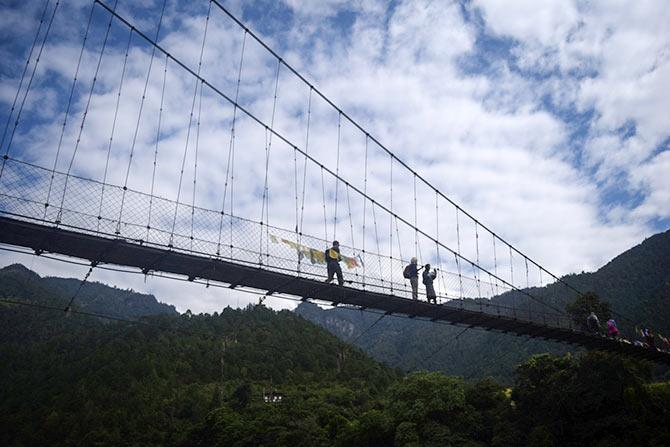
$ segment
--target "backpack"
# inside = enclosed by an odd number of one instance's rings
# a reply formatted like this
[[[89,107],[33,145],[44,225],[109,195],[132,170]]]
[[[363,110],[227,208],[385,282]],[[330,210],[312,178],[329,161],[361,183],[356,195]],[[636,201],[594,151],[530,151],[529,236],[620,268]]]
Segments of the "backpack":
[[[411,278],[411,273],[410,268],[411,270],[411,264],[405,267],[403,271],[403,277],[407,279]]]

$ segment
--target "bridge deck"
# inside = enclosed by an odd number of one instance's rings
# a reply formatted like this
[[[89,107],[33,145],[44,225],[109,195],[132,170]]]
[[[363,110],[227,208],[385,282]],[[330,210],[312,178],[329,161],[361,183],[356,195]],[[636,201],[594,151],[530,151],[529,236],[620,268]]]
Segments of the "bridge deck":
[[[246,286],[274,293],[281,293],[306,298],[310,298],[380,310],[390,314],[400,314],[437,321],[441,320],[451,323],[528,336],[582,346],[589,349],[600,349],[622,353],[670,365],[670,354],[652,350],[564,328],[558,328],[504,316],[488,314],[450,306],[410,300],[392,295],[324,283],[319,281],[232,262],[190,254],[159,247],[143,245],[136,242],[123,239],[115,239],[17,220],[0,216],[0,242],[8,244],[30,248],[38,252],[50,252],[98,262],[134,267],[148,271],[152,270],[210,280],[236,286]]]

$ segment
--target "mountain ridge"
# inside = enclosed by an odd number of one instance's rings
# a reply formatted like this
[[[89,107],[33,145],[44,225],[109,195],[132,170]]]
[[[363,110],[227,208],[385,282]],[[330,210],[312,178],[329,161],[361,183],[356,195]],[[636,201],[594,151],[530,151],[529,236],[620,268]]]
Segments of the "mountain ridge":
[[[462,328],[440,325],[407,319],[386,317],[369,330],[377,317],[342,308],[324,310],[311,303],[300,303],[295,312],[327,329],[344,340],[355,339],[355,344],[378,360],[406,370],[421,368],[474,378],[490,376],[508,384],[515,364],[534,353],[549,352],[556,354],[581,351],[580,349],[551,342],[532,339],[524,340],[512,335],[490,333],[471,328],[461,335]],[[670,312],[666,304],[670,299],[670,230],[649,237],[630,249],[616,256],[595,272],[565,275],[562,280],[583,292],[594,291],[611,304],[613,312],[627,316],[619,325],[624,335],[635,338],[635,325],[647,325],[662,333],[670,333]],[[562,309],[575,295],[565,295],[565,286],[554,283],[541,288],[535,287],[528,290],[535,296]],[[491,302],[509,305],[514,300],[517,309],[539,310],[539,305],[521,292],[511,291],[493,298]],[[365,336],[358,340],[351,336],[365,332]],[[339,328],[346,328],[346,333]]]
[[[98,282],[87,282],[78,290],[81,280],[77,279],[45,276],[43,277],[21,264],[12,264],[0,269],[0,296],[7,298],[24,299],[37,302],[42,304],[65,307],[73,295],[77,293],[77,298],[73,305],[78,310],[106,315],[118,318],[135,318],[152,315],[169,314],[177,316],[178,312],[174,306],[159,301],[154,295],[141,293],[128,289],[121,289]]]

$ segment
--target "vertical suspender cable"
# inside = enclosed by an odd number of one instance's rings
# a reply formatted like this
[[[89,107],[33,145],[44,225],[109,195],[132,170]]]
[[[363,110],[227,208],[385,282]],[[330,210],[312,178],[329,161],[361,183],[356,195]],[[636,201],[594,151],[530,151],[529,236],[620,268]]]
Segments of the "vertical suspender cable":
[[[325,185],[324,174],[324,168],[321,164],[321,175],[322,197],[322,202],[324,222],[324,240],[328,245],[328,237],[327,224],[326,201]]]
[[[436,191],[435,209],[436,217],[436,235],[435,239],[436,245],[436,251],[438,266],[439,266],[438,283],[442,282],[441,283],[441,287],[446,296],[448,296],[448,292],[442,271],[442,264],[440,252],[439,237],[439,196]]]
[[[494,273],[495,291],[495,295],[498,296],[499,294],[498,280],[497,265],[497,258],[496,239],[496,235],[492,234],[493,249],[494,261]],[[499,316],[500,314],[500,303],[498,303],[497,308],[497,312]]]
[[[59,207],[58,215],[57,215],[55,223],[59,226],[62,217],[63,209],[70,173],[74,163],[78,150],[86,120],[97,78],[111,29],[112,23],[114,18],[114,14],[111,14],[109,20],[95,70],[84,111],[82,117],[75,146],[68,167],[65,178],[65,181]],[[113,4],[113,11],[115,10],[118,0]],[[131,34],[133,31],[131,28]]]
[[[302,247],[303,225],[304,219],[305,197],[307,174],[307,156],[309,145],[309,138],[311,119],[311,108],[312,88],[310,87],[308,99],[307,122],[306,134],[305,147],[305,153],[303,167],[303,177],[302,184],[301,201],[300,216],[299,237],[298,241],[299,247]]]
[[[196,194],[198,161],[199,147],[200,133],[201,121],[202,101],[204,84],[200,83],[200,89],[197,120],[196,127],[196,138],[194,158],[194,165],[193,186],[192,190],[191,213],[190,245],[190,249],[193,250],[194,232],[195,206]]]
[[[461,306],[462,306],[464,296],[463,289],[462,274],[459,259],[461,255],[460,229],[459,218],[459,209],[460,208],[456,207],[456,224],[457,240],[458,256],[455,256],[459,279],[460,290]]]
[[[464,295],[461,268],[459,257],[455,253],[454,256],[457,268],[459,280],[460,296],[460,305],[462,308],[463,304]]]
[[[260,223],[259,246],[259,264],[263,264],[262,255],[263,251],[264,223],[266,204],[266,189],[267,179],[269,167],[269,158],[268,135],[268,130],[267,125],[264,130],[264,140],[265,160],[266,158],[265,167],[265,179],[263,189]]]
[[[93,15],[95,8],[95,4],[93,1],[91,8],[81,48],[79,55],[71,88],[65,112],[60,134],[53,166],[51,173],[47,195],[47,196],[44,206],[44,219],[46,219],[53,186],[54,179],[63,139],[66,126],[74,94],[75,88],[77,82],[82,59],[89,33]]]
[[[529,281],[529,272],[528,263],[528,259],[524,256],[525,267],[526,273],[526,288],[530,288]]]
[[[527,257],[524,256],[525,267],[526,281],[526,287],[527,291],[530,287],[529,282],[529,275],[528,262]],[[528,304],[529,320],[531,320],[532,322],[531,313],[531,300],[527,300]]]
[[[0,179],[2,176],[6,161],[9,157],[9,153],[24,107],[34,79],[39,62],[50,32],[60,1],[61,0],[57,0],[52,13],[43,39],[32,70],[29,80],[16,116],[15,122],[10,135],[0,169]]]
[[[341,127],[341,111],[338,115],[337,140],[336,159],[336,165],[335,188],[335,201],[334,208],[333,231],[333,239],[337,239],[336,233],[337,231],[337,222],[338,202],[339,180],[340,153]]]
[[[130,30],[124,56],[124,59],[117,94],[114,116],[107,151],[102,183],[102,187],[99,206],[97,228],[99,232],[102,217],[102,208],[104,200],[105,188],[106,184],[111,153],[118,115],[123,84],[126,70],[129,51],[133,33],[132,30]],[[117,226],[117,234],[119,234],[119,227]]]
[[[346,195],[348,211],[350,225],[351,239],[351,245],[353,251],[356,247],[355,243],[353,219],[351,209],[351,204],[349,190],[349,185],[347,182],[346,187]],[[357,257],[362,261],[359,253],[358,256],[355,252],[351,254],[353,254],[354,258]],[[359,277],[358,269],[356,269],[355,277]]]
[[[224,190],[220,215],[219,232],[217,246],[217,257],[221,254],[220,250],[222,235],[222,231],[229,180],[230,180],[230,239],[231,259],[233,246],[232,241],[233,211],[233,196],[234,164],[235,138],[235,129],[241,80],[241,76],[245,50],[247,31],[245,30],[243,36],[241,47],[240,63],[239,63],[233,112],[226,169],[226,175],[224,185]]]
[[[35,48],[39,39],[50,1],[51,0],[46,0],[40,19],[38,28],[31,46],[29,52],[28,56],[21,75],[19,84],[15,95],[12,104],[2,136],[0,140],[0,151],[4,145],[5,140],[18,98],[22,89],[26,74]]]
[[[455,208],[456,212],[456,223],[457,243],[457,251],[460,257],[461,251],[460,233],[459,214],[459,208],[457,207]]]
[[[477,270],[474,263],[472,261],[471,263],[472,270],[475,278],[477,289],[477,296],[479,303],[479,307],[481,313],[482,310],[482,304],[481,289],[479,283],[477,279]]]
[[[296,242],[298,242],[299,223],[298,186],[298,171],[297,150],[294,145],[293,152],[294,176],[294,190],[295,212],[295,225],[294,230],[296,238]]]
[[[152,170],[152,176],[149,203],[149,215],[147,225],[147,242],[149,241],[151,226],[151,221],[153,204],[155,183],[157,164],[157,160],[159,145],[161,130],[163,109],[164,107],[164,100],[166,85],[169,57],[166,55],[163,73],[163,78],[161,90],[161,97],[159,111],[155,145],[154,152],[154,156]]]
[[[498,282],[497,262],[496,241],[496,237],[494,233],[492,236],[493,245],[494,265],[494,272],[495,292],[495,296],[499,295]]]
[[[414,243],[415,247],[414,252],[414,257],[418,256],[418,224],[417,201],[417,179],[415,174],[413,177],[413,188],[414,210]]]
[[[479,266],[480,264],[479,241],[478,228],[478,224],[479,223],[475,222],[475,231],[476,253],[476,265]],[[478,297],[481,299],[482,298],[481,287],[481,283],[480,281],[481,277],[481,273],[478,266],[476,273],[474,271],[477,288]]]
[[[138,134],[149,81],[152,69],[156,51],[156,47],[152,45],[152,51],[142,94],[135,128],[134,132],[128,160],[122,193],[122,196],[117,225],[116,234],[120,234],[120,229],[125,201],[128,181]],[[160,31],[164,15],[167,0],[164,0],[161,11],[154,40],[158,41]],[[210,19],[208,14],[207,21]],[[200,63],[201,65],[202,58],[201,57]]]
[[[512,251],[511,246],[507,246],[509,247],[510,263],[510,283],[513,287],[514,285],[514,278],[513,259],[513,255]]]
[[[347,183],[346,188],[346,196],[348,211],[349,221],[350,225],[351,239],[351,246],[353,250],[355,247],[354,228],[353,223],[353,219],[351,209],[351,204],[349,190],[349,186]]]
[[[514,277],[513,260],[513,256],[511,246],[508,245],[510,258],[510,283],[514,288]],[[516,319],[516,300],[512,294],[512,301],[514,316]]]
[[[266,126],[266,136],[269,130],[269,136],[267,140],[266,149],[265,175],[263,199],[265,214],[266,244],[266,260],[269,261],[269,167],[272,142],[272,138],[274,134],[274,122],[276,110],[279,76],[281,65],[281,59],[277,59],[277,66],[274,91],[273,105],[269,129]],[[261,226],[263,223],[263,210],[261,216]],[[263,239],[261,234],[261,248]]]
[[[368,161],[368,136],[366,133],[365,138],[365,151],[364,166],[363,207],[363,211],[362,228],[363,232],[362,245],[362,249],[363,257],[367,260],[366,253],[366,228],[367,198],[367,179],[368,171],[367,167]],[[362,260],[363,264],[363,289],[366,285],[366,262]]]
[[[404,268],[402,265],[404,261],[402,252],[398,221],[396,216],[394,219],[395,222],[396,238],[398,246],[398,250],[400,265],[400,269]],[[396,271],[393,265],[393,259],[391,259],[391,277],[390,279],[393,285],[393,276]],[[403,285],[406,291],[407,287],[407,283],[403,279]]]
[[[299,228],[299,216],[298,193],[298,171],[297,150],[294,145],[293,151],[294,171],[294,184],[295,206],[295,238],[297,246],[296,248],[297,264],[297,273],[300,274],[301,268],[302,253],[300,241]]]
[[[201,71],[205,45],[211,11],[212,1],[210,0],[204,28],[203,37],[197,71],[196,76],[196,80],[192,103],[189,118],[189,124],[187,130],[186,140],[181,164],[177,195],[175,203],[175,209],[168,247],[172,248],[178,212],[180,201],[184,170],[186,161],[191,130],[197,95],[198,87],[201,82],[200,73]]]
[[[377,252],[376,256],[378,261],[379,275],[381,280],[382,286],[385,282],[384,277],[383,270],[381,261],[382,255],[380,247],[378,229],[376,217],[375,207],[375,203],[373,200],[371,204],[374,226]]]
[[[395,228],[396,234],[396,238],[398,246],[399,259],[402,263],[404,260],[404,258],[402,254],[402,250],[400,237],[399,228],[397,217],[394,217]]]
[[[392,276],[393,264],[393,155],[390,158],[390,203],[389,226],[389,258],[390,272]],[[393,283],[394,282],[390,281],[391,288],[391,292],[393,292]]]

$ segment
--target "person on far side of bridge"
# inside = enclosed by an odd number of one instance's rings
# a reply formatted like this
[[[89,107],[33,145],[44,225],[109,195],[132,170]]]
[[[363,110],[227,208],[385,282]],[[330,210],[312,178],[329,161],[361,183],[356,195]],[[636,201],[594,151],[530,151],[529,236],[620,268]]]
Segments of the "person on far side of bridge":
[[[601,330],[599,320],[596,314],[592,311],[587,318],[587,327],[589,331],[590,332],[594,334],[599,335]]]
[[[619,331],[617,327],[616,323],[614,319],[609,319],[607,322],[607,327],[608,331],[607,336],[613,338],[618,338],[619,334]]]
[[[656,346],[654,334],[652,330],[647,327],[645,327],[642,332],[643,334],[644,341],[647,347],[651,349],[656,349]]]
[[[344,283],[343,278],[343,274],[339,263],[342,259],[340,254],[339,243],[336,239],[330,248],[325,251],[325,255],[327,266],[327,270],[328,276],[325,282],[331,282],[336,274],[337,276],[338,283],[341,287]]]
[[[412,257],[410,264],[406,266],[403,272],[403,277],[409,279],[412,290],[412,300],[418,300],[418,273],[423,267],[417,268],[417,257]]]
[[[424,271],[422,277],[426,290],[427,301],[430,303],[431,301],[435,304],[437,304],[437,298],[435,290],[433,284],[434,279],[436,278],[437,274],[435,268],[431,273],[430,268],[430,264],[425,264]]]

